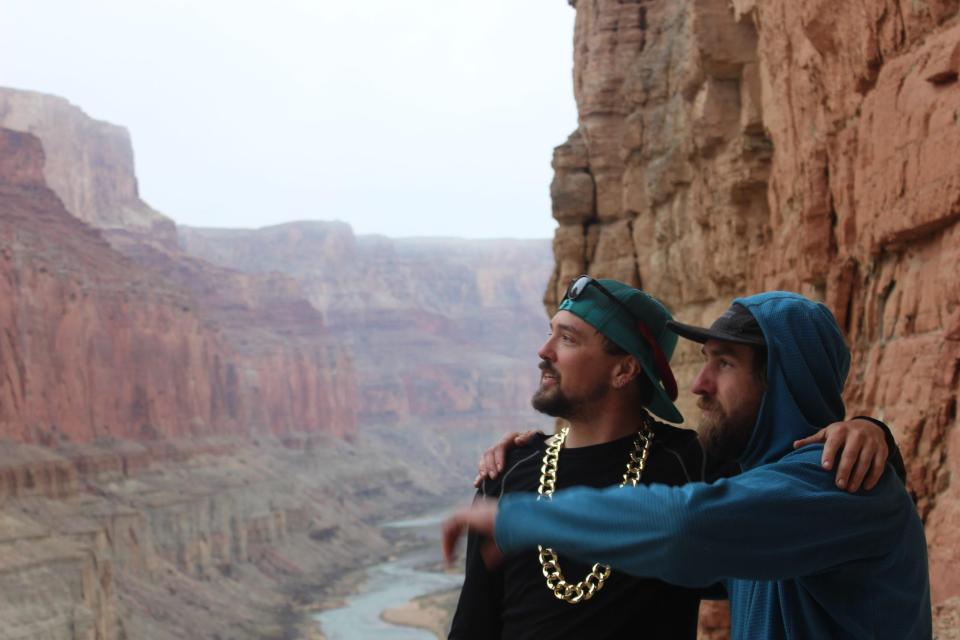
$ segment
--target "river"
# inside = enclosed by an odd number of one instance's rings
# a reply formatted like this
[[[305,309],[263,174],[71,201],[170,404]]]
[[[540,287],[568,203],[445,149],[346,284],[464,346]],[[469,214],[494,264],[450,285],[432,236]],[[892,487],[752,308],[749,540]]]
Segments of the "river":
[[[462,584],[463,576],[421,570],[417,567],[436,565],[441,559],[439,540],[428,547],[411,551],[395,559],[375,565],[367,570],[367,578],[357,594],[347,597],[345,607],[327,610],[315,615],[315,619],[320,622],[324,634],[328,640],[365,640],[373,638],[391,640],[435,640],[435,635],[426,631],[389,624],[380,619],[380,615],[384,610],[402,605],[419,596],[454,588]],[[437,515],[389,523],[383,527],[396,528],[423,529],[436,532],[442,516]]]

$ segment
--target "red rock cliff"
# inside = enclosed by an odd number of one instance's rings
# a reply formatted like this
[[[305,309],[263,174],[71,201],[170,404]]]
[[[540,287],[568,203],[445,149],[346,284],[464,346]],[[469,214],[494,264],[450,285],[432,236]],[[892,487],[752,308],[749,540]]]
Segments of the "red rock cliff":
[[[855,356],[846,394],[849,414],[864,412],[883,417],[893,428],[909,464],[909,485],[927,525],[934,601],[939,604],[960,596],[960,494],[952,479],[960,470],[956,404],[960,369],[960,143],[960,26],[957,1],[870,0],[858,3],[733,0],[651,1],[577,0],[574,73],[580,125],[554,155],[553,210],[560,225],[554,241],[556,267],[546,300],[551,306],[568,279],[584,271],[636,283],[668,302],[677,316],[689,322],[709,322],[737,295],[772,288],[793,289],[828,302],[846,332]],[[677,371],[688,385],[698,363],[693,348],[678,350]],[[697,415],[688,397],[685,414]]]
[[[58,197],[45,186],[42,147],[35,136],[3,129],[0,138],[0,366],[0,434],[29,442],[55,442],[62,438],[84,441],[108,435],[135,439],[272,430],[279,433],[294,431],[326,431],[341,435],[352,434],[355,424],[352,362],[323,333],[318,313],[304,312],[316,325],[280,348],[261,348],[276,334],[260,329],[265,336],[242,344],[232,329],[217,323],[209,303],[160,272],[143,268],[113,249],[97,231],[69,214]]]
[[[130,138],[126,129],[105,122],[94,120],[63,98],[34,92],[0,89],[0,127],[32,133],[42,140],[46,156],[43,170],[47,185],[58,195],[69,212],[92,226],[102,228],[134,228],[147,231],[170,242],[175,242],[175,227],[171,220],[153,210],[139,198]]]
[[[366,422],[399,422],[464,415],[484,415],[489,423],[496,413],[523,413],[523,420],[536,419],[528,404],[536,383],[536,350],[544,337],[546,323],[539,300],[552,263],[547,240],[390,239],[378,236],[356,236],[345,223],[297,222],[255,230],[178,229],[181,245],[192,255],[214,263],[253,274],[284,272],[295,280],[313,306],[322,312],[331,332],[351,346],[359,376],[360,420]]]

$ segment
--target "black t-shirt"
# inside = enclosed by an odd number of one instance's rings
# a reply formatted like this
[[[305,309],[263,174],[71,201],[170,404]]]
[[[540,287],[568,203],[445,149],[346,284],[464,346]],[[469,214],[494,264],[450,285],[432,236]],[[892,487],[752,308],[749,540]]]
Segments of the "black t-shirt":
[[[449,637],[454,640],[502,638],[507,640],[565,638],[658,638],[682,640],[696,638],[699,591],[675,586],[653,579],[636,578],[614,569],[601,590],[592,599],[573,605],[557,599],[547,587],[535,549],[509,555],[496,571],[488,571],[483,564],[476,535],[468,537],[465,580]],[[612,442],[586,447],[560,450],[556,487],[558,491],[573,486],[605,487],[621,483],[633,441],[633,435]],[[703,455],[695,432],[655,423],[655,435],[641,482],[679,485],[702,478]],[[497,498],[505,493],[538,491],[546,438],[538,437],[532,444],[509,451],[504,472],[498,480],[485,482],[479,495]],[[560,555],[559,560],[565,579],[574,583],[583,580],[592,566]]]

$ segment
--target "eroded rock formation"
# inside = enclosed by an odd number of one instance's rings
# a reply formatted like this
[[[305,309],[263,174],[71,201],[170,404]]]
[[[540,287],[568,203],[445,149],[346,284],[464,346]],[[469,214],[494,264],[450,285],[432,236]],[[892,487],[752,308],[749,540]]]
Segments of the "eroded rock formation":
[[[436,500],[465,495],[476,451],[502,429],[526,427],[532,415],[527,404],[535,381],[535,350],[545,327],[537,299],[552,265],[547,242],[392,241],[385,238],[355,238],[347,226],[302,223],[251,233],[253,261],[232,255],[244,244],[206,236],[207,261],[182,250],[173,224],[138,199],[128,136],[122,129],[91,120],[61,98],[0,89],[0,559],[0,636],[86,639],[217,637],[312,637],[316,632],[301,606],[313,603],[318,593],[350,588],[343,572],[383,556],[391,545],[372,522],[436,506]]]
[[[170,242],[175,242],[175,226],[172,220],[153,210],[139,198],[133,160],[133,150],[127,129],[87,117],[78,107],[59,97],[28,91],[0,90],[0,126],[14,130],[32,133],[43,141],[46,158],[43,168],[46,183],[60,198],[68,211],[93,227],[139,229]]]
[[[0,558],[0,638],[35,637],[90,639],[212,637],[217,633],[249,638],[280,637],[306,622],[301,614],[284,615],[293,601],[285,591],[302,582],[307,594],[322,585],[327,567],[349,568],[356,535],[374,554],[388,546],[365,520],[390,514],[390,505],[432,492],[402,467],[391,467],[390,453],[370,454],[398,482],[364,509],[327,504],[330,486],[346,497],[366,482],[341,460],[359,453],[334,437],[355,436],[354,374],[348,355],[327,336],[318,313],[281,285],[267,293],[270,282],[233,273],[232,302],[240,321],[250,321],[255,334],[217,320],[226,316],[223,299],[189,288],[161,268],[150,269],[116,251],[97,230],[70,214],[47,184],[40,140],[31,134],[0,128]],[[210,286],[209,271],[196,266],[193,281],[196,287]],[[177,251],[162,237],[151,247],[162,256]],[[389,492],[405,483],[419,490]],[[355,526],[348,541],[340,526]],[[311,537],[319,526],[322,546]]]
[[[120,216],[97,217],[91,211],[147,212],[158,219],[136,196],[130,153],[108,154],[116,146],[129,150],[129,141],[119,128],[94,122],[60,98],[8,90],[0,91],[0,121],[33,122],[42,140],[23,132],[2,129],[3,172],[0,176],[0,324],[4,333],[0,383],[0,433],[25,441],[50,443],[64,438],[82,441],[105,436],[145,439],[225,433],[325,431],[346,437],[356,428],[356,382],[351,357],[325,329],[320,314],[303,298],[294,282],[280,276],[252,277],[189,259],[176,247],[175,228]],[[92,224],[104,224],[102,230],[84,223],[63,206],[67,198],[78,198]],[[90,161],[76,172],[52,172],[47,165],[69,167],[76,154]],[[51,174],[61,182],[61,194],[47,187]],[[55,149],[53,160],[41,143]]]
[[[530,419],[529,401],[536,383],[536,349],[543,340],[546,325],[539,300],[552,263],[548,241],[535,240],[392,239],[379,236],[356,236],[345,223],[297,222],[256,230],[178,229],[180,242],[187,253],[215,264],[258,275],[282,272],[294,278],[313,307],[320,311],[330,332],[350,348],[358,374],[361,423],[445,419],[455,415],[503,415],[505,421]]]
[[[580,126],[554,154],[553,210],[560,225],[554,241],[556,269],[545,300],[551,306],[570,277],[586,271],[635,283],[668,302],[677,316],[689,322],[710,322],[738,295],[765,289],[792,289],[828,302],[846,332],[855,357],[846,394],[849,412],[879,415],[892,426],[908,462],[909,484],[927,525],[934,602],[955,604],[960,592],[960,496],[952,478],[960,469],[956,408],[960,365],[960,153],[960,27],[957,1],[872,0],[852,3],[733,0],[649,1],[576,0],[574,80]],[[677,368],[682,384],[690,382],[699,358],[688,344],[678,351]],[[951,617],[949,604],[937,609],[938,621]],[[688,397],[684,413],[696,415]]]
[[[242,442],[234,438],[198,438],[143,443],[103,441],[98,444],[49,447],[3,443],[0,457],[0,638],[39,637],[102,640],[125,638],[175,639],[201,637],[262,638],[311,637],[309,617],[297,606],[312,604],[318,592],[343,590],[357,564],[386,556],[394,547],[371,519],[398,518],[437,499],[448,500],[449,471],[432,459],[419,441],[402,442],[409,460],[397,461],[396,450],[385,437],[349,443],[325,434],[301,438],[297,446],[269,437]]]

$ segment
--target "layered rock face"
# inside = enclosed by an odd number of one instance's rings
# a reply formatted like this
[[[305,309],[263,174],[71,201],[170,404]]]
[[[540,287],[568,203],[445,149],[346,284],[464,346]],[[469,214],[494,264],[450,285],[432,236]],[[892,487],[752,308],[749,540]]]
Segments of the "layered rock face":
[[[31,133],[42,139],[47,157],[43,169],[47,185],[59,196],[68,212],[94,227],[139,229],[171,242],[175,239],[175,225],[171,220],[153,210],[139,198],[130,138],[126,129],[104,122],[91,119],[78,108],[62,98],[34,92],[2,89],[0,93],[0,127]]]
[[[946,620],[959,593],[960,501],[953,478],[960,460],[955,424],[960,361],[960,255],[960,156],[954,152],[960,142],[960,27],[956,0],[922,3],[881,0],[853,3],[728,0],[618,2],[611,0],[577,0],[574,76],[580,126],[554,154],[553,210],[560,225],[554,241],[556,267],[546,300],[552,305],[569,278],[583,271],[631,282],[665,300],[680,319],[709,324],[735,296],[765,289],[793,289],[828,303],[844,329],[855,356],[846,394],[848,412],[878,415],[890,424],[908,461],[909,485],[927,525],[933,594],[940,619]],[[680,385],[689,384],[700,360],[691,345],[681,345],[675,360]],[[689,394],[682,408],[689,417],[697,414]]]
[[[172,267],[167,238],[121,243],[137,261],[117,252],[98,231],[70,214],[46,182],[42,143],[32,134],[0,128],[0,439],[0,637],[107,640],[115,638],[282,637],[301,626],[301,615],[290,614],[286,631],[280,621],[292,600],[284,591],[302,581],[308,594],[322,585],[327,568],[349,568],[355,539],[381,554],[388,544],[364,521],[392,514],[392,506],[432,492],[401,467],[393,468],[389,452],[375,455],[387,474],[397,479],[397,493],[373,483],[384,498],[363,508],[327,506],[329,488],[348,499],[351,493],[339,484],[366,490],[355,469],[343,467],[341,438],[355,436],[355,380],[350,357],[325,332],[319,314],[287,285],[235,274],[223,297],[203,296],[217,270],[207,265]],[[143,255],[167,257],[163,268],[147,268]],[[338,533],[340,526],[354,526],[348,537]],[[195,289],[182,286],[189,275]]]
[[[220,269],[182,254],[176,245],[174,225],[138,200],[129,140],[122,129],[94,121],[58,97],[0,89],[0,121],[17,123],[41,137],[4,129],[3,187],[0,226],[4,296],[0,302],[0,316],[7,338],[2,350],[9,353],[0,366],[10,372],[0,380],[0,432],[28,442],[51,442],[63,437],[82,441],[100,437],[159,438],[270,430],[275,433],[324,431],[347,437],[356,427],[356,385],[351,356],[324,327],[321,315],[313,309],[292,280],[278,275],[255,277]],[[74,200],[83,215],[73,215],[62,203]]]
[[[404,516],[438,500],[449,500],[449,468],[430,458],[423,440],[390,443],[388,438],[362,440],[352,444],[328,435],[313,435],[294,443],[266,437],[240,443],[236,438],[197,438],[146,443],[121,442],[47,447],[5,443],[0,454],[0,638],[42,638],[104,640],[127,638],[167,639],[228,637],[249,639],[315,637],[310,620],[297,607],[312,603],[318,593],[338,591],[357,564],[381,558],[394,550],[388,535],[369,521]],[[407,451],[406,461],[397,460],[396,445]]]
[[[222,350],[213,335],[204,335],[187,299],[147,274],[131,272],[132,265],[108,246],[98,233],[66,212],[58,198],[45,186],[42,171],[44,157],[39,141],[31,135],[2,129],[0,137],[6,161],[9,150],[15,150],[18,170],[0,175],[0,236],[2,245],[0,315],[4,333],[2,366],[5,374],[0,381],[0,419],[3,435],[25,441],[65,437],[87,440],[102,435],[129,435],[152,425],[165,425],[171,434],[188,432],[193,415],[208,425],[219,421],[211,420],[210,399],[226,382],[198,369],[196,385],[188,389],[169,384],[178,368],[203,367],[206,357]],[[151,362],[150,354],[181,353],[170,362]]]
[[[540,301],[552,263],[548,241],[529,240],[392,239],[375,236],[355,236],[344,223],[301,222],[254,230],[179,229],[180,242],[187,253],[210,262],[260,276],[280,271],[294,278],[313,307],[321,311],[328,329],[352,350],[359,379],[360,421],[364,423],[448,419],[453,416],[505,414],[504,420],[530,420],[529,399],[536,385],[536,350],[545,335],[546,323]]]
[[[214,237],[208,261],[190,242],[176,243],[176,229],[137,198],[129,141],[122,129],[94,122],[60,98],[0,89],[0,121],[20,130],[0,129],[0,474],[0,636],[91,639],[215,637],[256,638],[312,637],[316,632],[301,606],[350,585],[343,572],[387,555],[392,541],[372,522],[428,509],[465,495],[476,452],[504,429],[526,427],[534,415],[527,405],[536,380],[535,352],[546,326],[538,302],[552,263],[547,242],[390,241],[384,238],[358,238],[339,225],[291,225],[254,233],[250,247]],[[238,248],[259,257],[260,262],[237,259]]]
[[[230,378],[208,362],[219,357],[226,368],[235,360],[221,339],[190,310],[191,301],[112,250],[97,232],[65,212],[59,199],[44,184],[41,143],[32,135],[0,129],[0,421],[3,439],[0,450],[0,637],[86,639],[207,637],[230,630],[231,637],[281,637],[274,620],[287,603],[279,585],[297,581],[300,569],[290,557],[327,558],[321,568],[350,565],[335,525],[320,523],[338,512],[301,496],[308,490],[320,494],[339,479],[363,486],[345,472],[316,473],[314,463],[334,467],[336,460],[317,459],[318,450],[297,454],[273,445],[269,455],[259,447],[242,457],[235,441],[171,443],[176,435],[235,432],[237,420],[248,420],[247,398],[218,405],[217,397],[229,398]],[[298,454],[313,481],[291,479],[279,462]],[[356,523],[359,538],[387,547],[356,515],[340,511],[343,523]],[[241,576],[229,576],[232,566],[254,575],[260,588],[252,591]],[[329,529],[323,546],[311,542],[311,525]],[[146,444],[103,439],[108,436],[148,440]],[[234,381],[234,393],[244,394],[248,381]],[[98,437],[100,445],[75,444]],[[44,445],[14,444],[10,438]]]

